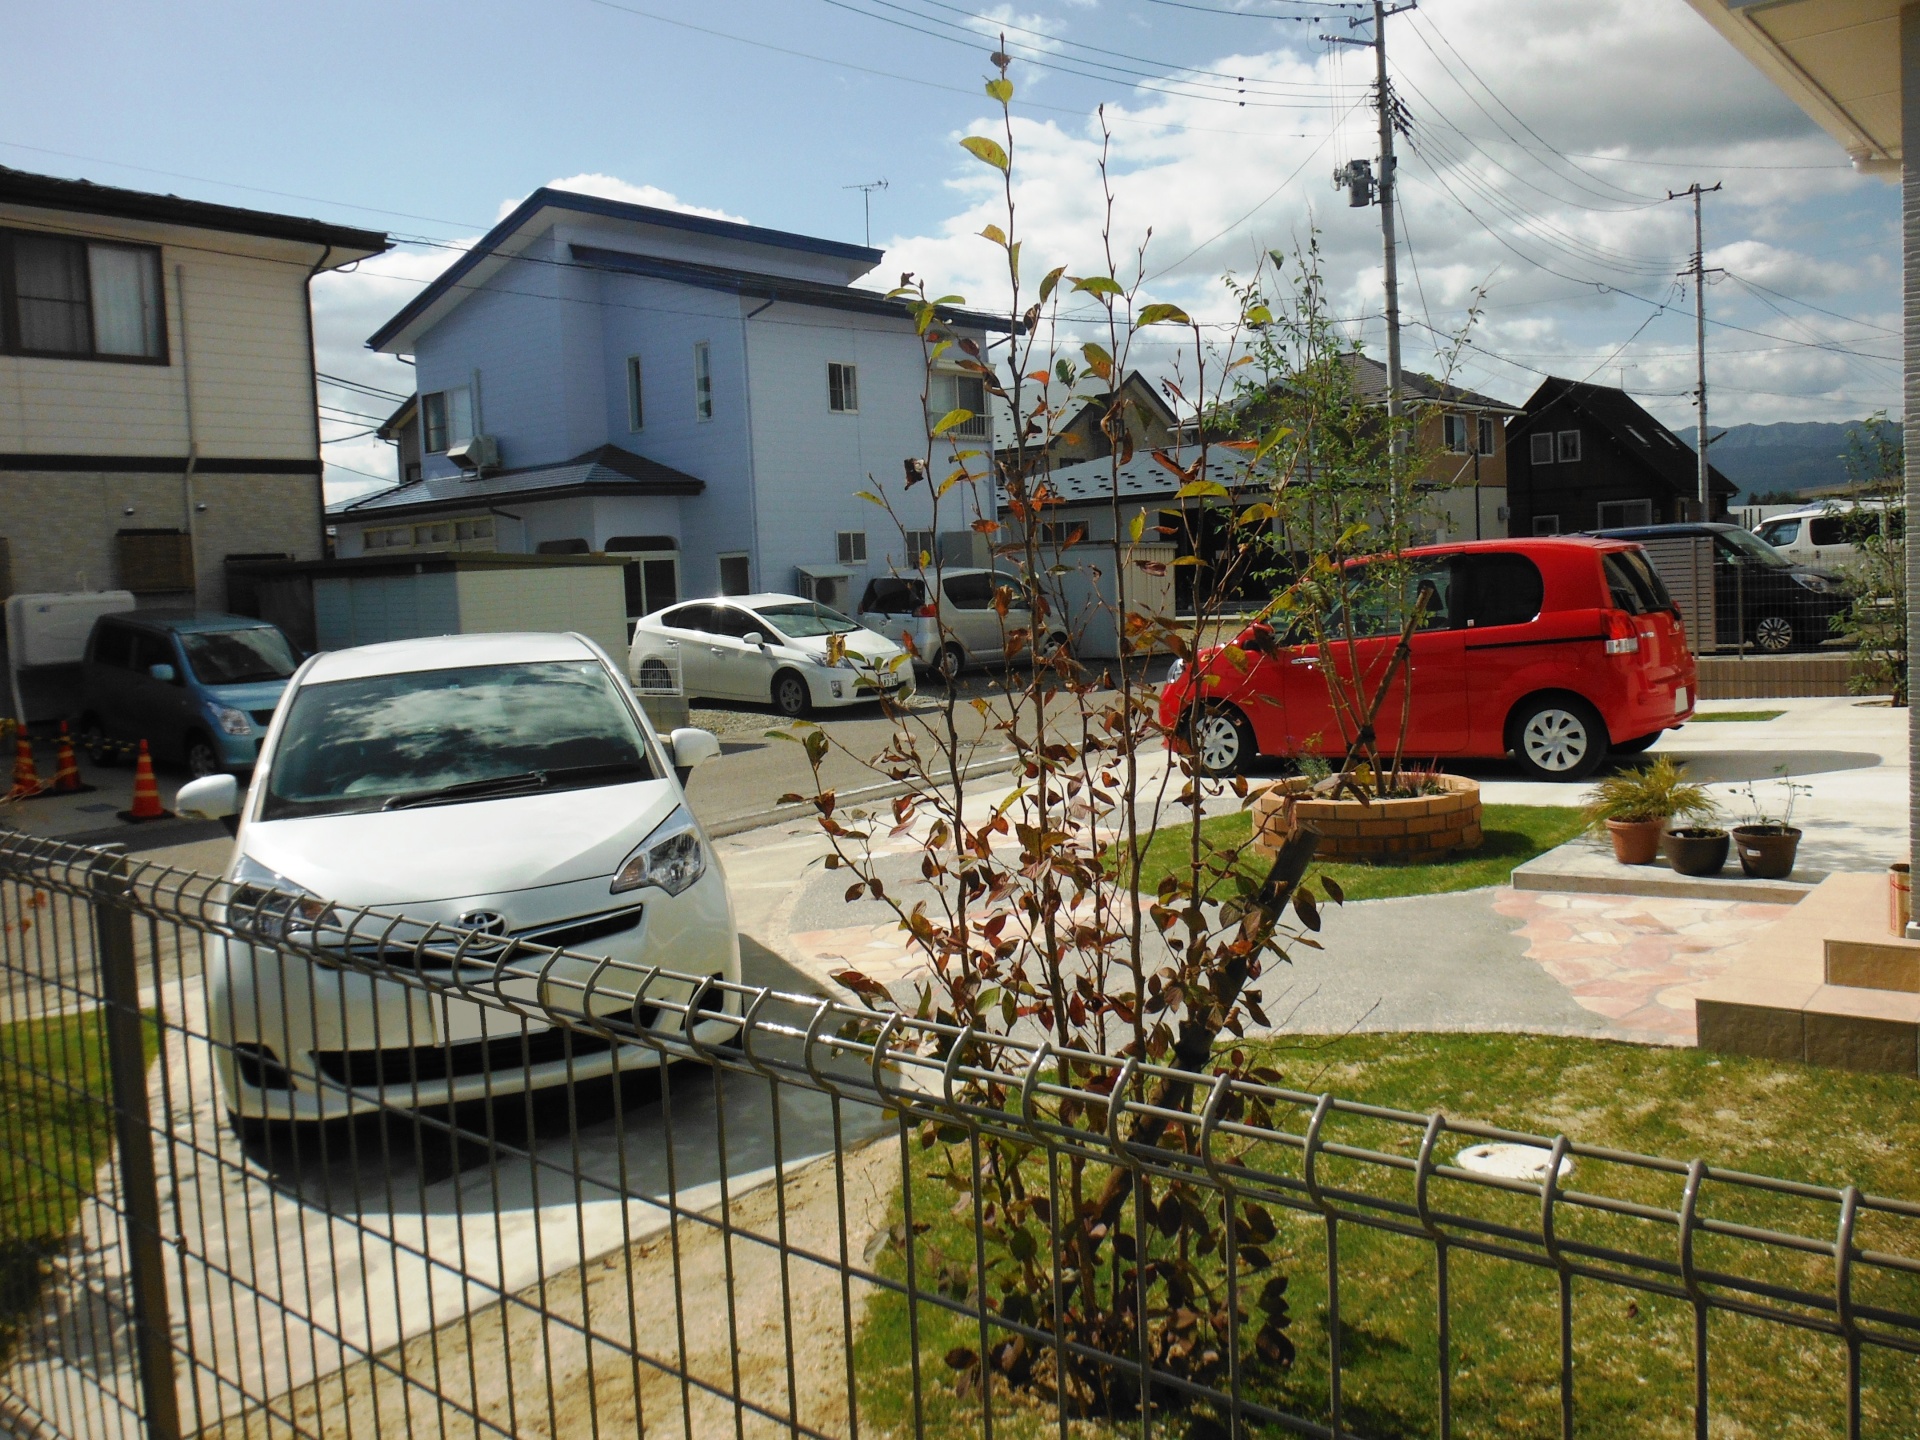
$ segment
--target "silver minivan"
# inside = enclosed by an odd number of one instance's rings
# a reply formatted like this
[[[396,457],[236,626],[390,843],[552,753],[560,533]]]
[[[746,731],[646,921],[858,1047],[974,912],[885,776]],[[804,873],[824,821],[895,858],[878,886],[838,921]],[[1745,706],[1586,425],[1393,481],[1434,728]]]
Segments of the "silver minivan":
[[[1008,658],[1008,638],[1016,631],[1030,631],[1032,619],[1023,582],[1015,575],[985,568],[955,567],[938,570],[938,588],[934,587],[935,572],[917,571],[873,578],[867,586],[855,617],[862,626],[906,645],[917,664],[950,676],[971,665]],[[1016,599],[1004,617],[994,607],[994,592],[1007,587]],[[1039,648],[1043,653],[1068,639],[1063,632],[1044,636]]]

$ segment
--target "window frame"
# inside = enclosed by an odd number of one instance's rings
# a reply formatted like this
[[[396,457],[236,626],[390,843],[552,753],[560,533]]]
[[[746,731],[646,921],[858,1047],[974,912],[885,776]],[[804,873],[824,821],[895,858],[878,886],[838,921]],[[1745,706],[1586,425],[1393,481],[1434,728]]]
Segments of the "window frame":
[[[471,386],[455,385],[431,392],[423,392],[420,397],[420,435],[423,455],[444,455],[454,446],[466,443],[475,437]],[[467,395],[465,423],[468,434],[455,439],[452,408],[447,401],[455,392]],[[443,437],[438,449],[434,445],[434,404],[439,401],[439,424]]]
[[[836,549],[837,563],[845,566],[866,565],[868,554],[866,531],[838,531],[836,535]]]
[[[1655,523],[1653,502],[1649,498],[1641,497],[1632,499],[1601,501],[1596,502],[1596,528],[1600,530],[1645,527]],[[1643,518],[1618,518],[1610,521],[1604,517],[1608,510],[1620,511],[1628,507],[1636,507]]]
[[[1543,430],[1530,432],[1529,458],[1532,465],[1550,465],[1554,463],[1555,442],[1553,432]]]
[[[1580,463],[1582,459],[1582,432],[1578,429],[1560,430],[1555,433],[1555,463]]]
[[[644,429],[644,401],[643,388],[644,368],[641,355],[635,354],[627,357],[625,363],[627,387],[627,417],[629,433],[641,433]]]
[[[930,378],[928,425],[929,433],[951,409],[965,408],[970,410],[972,418],[957,425],[940,438],[958,440],[991,440],[991,422],[987,410],[988,398],[982,376],[957,370],[935,370]],[[961,404],[959,390],[962,385],[977,386],[981,392],[978,407]],[[952,403],[944,405],[936,398],[940,391],[935,386],[943,390],[950,388]]]
[[[827,361],[828,412],[838,414],[859,414],[859,407],[857,366],[854,362]]]
[[[1537,538],[1552,537],[1561,534],[1560,517],[1556,512],[1549,514],[1539,514],[1532,517],[1532,535]]]
[[[169,367],[171,363],[169,313],[163,246],[116,239],[97,239],[23,227],[0,226],[0,353],[24,358]],[[64,242],[78,247],[83,260],[88,347],[86,351],[52,350],[26,347],[18,343],[20,334],[17,285],[13,248],[15,236]],[[158,351],[152,355],[99,351],[93,299],[92,251],[95,246],[137,251],[151,256],[155,274],[156,331]]]
[[[716,553],[716,579],[721,590],[719,600],[754,593],[752,586],[752,559],[750,551],[736,551]],[[727,563],[738,560],[745,568],[745,588],[735,591],[727,591],[725,576]]]
[[[1491,457],[1496,453],[1498,436],[1496,422],[1491,416],[1479,416],[1477,420],[1476,432],[1477,453],[1484,457]]]
[[[1448,413],[1442,416],[1443,426],[1443,445],[1447,453],[1461,455],[1471,454],[1468,441],[1468,416],[1456,413]]]
[[[920,568],[922,555],[926,556],[927,565],[937,565],[939,558],[938,536],[936,531],[929,529],[924,530],[908,529],[903,531],[903,543],[907,551],[904,563],[916,569]],[[916,545],[917,540],[923,539],[924,543]]]
[[[704,423],[714,420],[713,376],[712,371],[711,342],[703,340],[693,343],[694,402],[696,422]]]

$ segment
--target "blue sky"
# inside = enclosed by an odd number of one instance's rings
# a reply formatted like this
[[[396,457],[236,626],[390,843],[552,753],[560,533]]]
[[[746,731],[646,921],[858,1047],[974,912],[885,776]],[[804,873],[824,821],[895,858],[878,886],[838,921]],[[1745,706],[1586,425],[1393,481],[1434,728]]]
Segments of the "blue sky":
[[[874,240],[889,252],[870,284],[912,268],[982,304],[995,299],[990,250],[973,233],[994,214],[987,173],[955,144],[986,121],[987,32],[1005,27],[1014,64],[1020,211],[1031,269],[1098,265],[1097,105],[1109,106],[1116,228],[1129,254],[1145,238],[1150,293],[1211,317],[1226,314],[1218,277],[1318,230],[1339,310],[1363,344],[1381,343],[1377,212],[1349,210],[1329,182],[1334,165],[1375,151],[1367,93],[1372,55],[1319,39],[1349,33],[1346,8],[1300,0],[1030,0],[998,8],[972,0],[413,0],[300,7],[220,2],[174,7],[101,2],[8,7],[9,84],[0,91],[0,164],[382,227],[412,245],[315,288],[323,371],[403,390],[405,367],[363,350],[364,337],[510,203],[553,181],[845,239],[861,238],[859,181],[889,180],[874,198]],[[1692,306],[1672,280],[1691,244],[1690,212],[1662,196],[1697,179],[1726,187],[1708,201],[1708,260],[1728,273],[1709,290],[1714,422],[1853,418],[1898,404],[1898,189],[1849,173],[1844,157],[1678,0],[1431,0],[1389,23],[1389,55],[1414,134],[1403,144],[1404,292],[1412,364],[1462,328],[1476,292],[1484,295],[1456,379],[1519,403],[1544,372],[1624,382],[1670,424],[1691,424]],[[329,387],[329,492],[343,495],[392,473],[391,451],[354,431],[374,400]]]

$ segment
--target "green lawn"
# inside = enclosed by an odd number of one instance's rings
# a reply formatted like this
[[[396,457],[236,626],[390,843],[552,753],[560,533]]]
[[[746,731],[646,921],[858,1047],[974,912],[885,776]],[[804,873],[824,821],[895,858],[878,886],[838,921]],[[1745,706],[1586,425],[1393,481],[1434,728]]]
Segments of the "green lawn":
[[[1459,891],[1506,883],[1514,867],[1573,838],[1583,827],[1576,808],[1490,804],[1483,807],[1483,846],[1472,852],[1440,863],[1400,865],[1343,862],[1315,866],[1312,874],[1332,877],[1348,899],[1355,900]],[[1165,874],[1186,869],[1190,826],[1183,825],[1156,831],[1149,841],[1139,889],[1151,895]],[[1248,847],[1251,836],[1251,815],[1244,811],[1202,820],[1202,838],[1210,845],[1245,851],[1240,869],[1257,879],[1265,878],[1265,863]]]
[[[1580,1140],[1826,1185],[1853,1182],[1877,1194],[1920,1200],[1911,1158],[1920,1148],[1920,1090],[1913,1079],[1583,1039],[1504,1035],[1366,1035],[1273,1048],[1288,1085],[1415,1111],[1442,1110],[1548,1136],[1564,1130]],[[1437,1435],[1437,1277],[1431,1246],[1346,1223],[1339,1232],[1346,1420],[1358,1437]],[[1492,1440],[1548,1440],[1559,1433],[1557,1285],[1549,1272],[1456,1251],[1452,1269],[1454,1435]],[[1581,1436],[1691,1436],[1691,1311],[1685,1305],[1581,1279],[1573,1286],[1576,1403]],[[1844,1347],[1822,1336],[1717,1313],[1710,1321],[1713,1434],[1801,1440],[1844,1433]],[[1298,1360],[1290,1370],[1247,1368],[1251,1391],[1277,1408],[1328,1424],[1326,1229],[1321,1218],[1273,1207],[1279,1235],[1267,1248],[1288,1282]],[[968,1210],[938,1178],[950,1161],[968,1164],[965,1147],[915,1147],[916,1262],[921,1285],[967,1296],[975,1247]],[[912,1429],[907,1303],[890,1293],[871,1299],[857,1344],[863,1433],[902,1434]],[[980,1399],[959,1397],[941,1358],[953,1347],[979,1348],[977,1321],[919,1306],[924,1411],[930,1434],[978,1434]],[[1865,1435],[1906,1435],[1920,1406],[1920,1362],[1868,1348],[1863,1359]],[[1832,1267],[1814,1260],[1761,1262],[1727,1240],[1701,1239],[1699,1262],[1830,1291]],[[1681,1182],[1583,1160],[1569,1186],[1675,1209]],[[1566,1236],[1672,1255],[1673,1231],[1619,1217],[1562,1217]],[[1831,1236],[1832,1208],[1782,1212],[1735,1204],[1709,1184],[1703,1214]],[[1531,1228],[1538,1225],[1538,1200],[1474,1197],[1439,1181],[1433,1203]],[[1059,1433],[1043,1402],[995,1390],[995,1434],[1023,1439]],[[1327,1138],[1413,1154],[1419,1137],[1368,1122],[1340,1122]],[[1860,1245],[1914,1254],[1917,1227],[1878,1223]],[[1873,1302],[1920,1311],[1920,1281],[1896,1287],[1872,1281]],[[1322,1183],[1378,1191],[1388,1183],[1329,1159]],[[1138,1425],[1071,1424],[1074,1436],[1136,1435]],[[1274,1150],[1256,1162],[1297,1177],[1298,1150]],[[895,1278],[905,1275],[899,1226],[879,1262]],[[1281,1127],[1301,1134],[1306,1116],[1294,1112]],[[1035,1184],[1046,1186],[1044,1162],[1029,1160]],[[1166,1421],[1165,1434],[1185,1435],[1184,1422]]]
[[[109,1155],[112,1143],[110,1115],[104,1104],[108,1070],[100,1010],[0,1025],[0,1359],[6,1357],[37,1300],[49,1261],[68,1241],[83,1202],[92,1194],[97,1171]],[[157,1034],[150,1025],[146,1037],[149,1060],[157,1051]]]
[[[1714,722],[1764,722],[1776,719],[1787,712],[1777,709],[1761,709],[1757,710],[1736,710],[1705,712],[1696,711],[1689,723]]]

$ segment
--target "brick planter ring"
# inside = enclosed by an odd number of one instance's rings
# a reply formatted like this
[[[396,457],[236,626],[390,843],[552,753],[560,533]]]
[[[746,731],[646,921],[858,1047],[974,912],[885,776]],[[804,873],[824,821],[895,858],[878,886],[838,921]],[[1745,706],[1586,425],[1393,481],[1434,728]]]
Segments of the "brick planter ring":
[[[1464,777],[1439,776],[1446,793],[1418,798],[1377,800],[1366,806],[1347,796],[1337,801],[1310,797],[1297,802],[1295,817],[1320,833],[1317,857],[1324,860],[1368,860],[1401,863],[1427,863],[1479,847],[1482,842],[1480,789],[1476,781]],[[1284,839],[1283,802],[1286,795],[1305,793],[1311,783],[1302,777],[1274,783],[1257,794],[1252,807],[1254,845],[1270,856]]]

